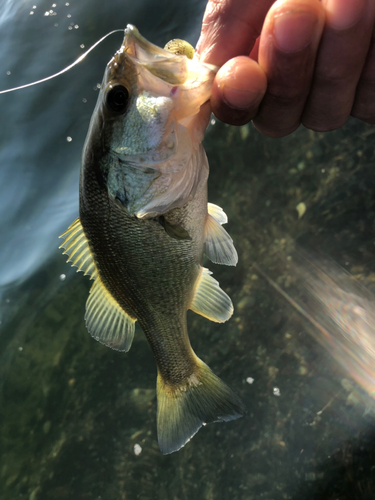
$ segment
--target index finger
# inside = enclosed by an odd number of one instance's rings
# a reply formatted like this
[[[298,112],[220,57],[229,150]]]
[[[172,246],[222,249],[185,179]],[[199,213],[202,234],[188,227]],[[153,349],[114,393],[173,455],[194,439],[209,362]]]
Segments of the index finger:
[[[235,56],[244,55],[248,56],[256,41],[260,34],[265,17],[274,0],[209,0],[203,18],[201,34],[196,49],[202,61],[220,66]]]

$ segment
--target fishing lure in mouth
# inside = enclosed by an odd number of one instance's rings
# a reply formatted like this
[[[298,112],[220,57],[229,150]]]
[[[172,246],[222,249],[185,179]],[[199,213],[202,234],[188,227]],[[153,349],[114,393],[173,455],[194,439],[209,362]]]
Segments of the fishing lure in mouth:
[[[200,62],[194,55],[194,49],[185,41],[173,40],[162,49],[144,39],[133,25],[127,25],[123,43],[107,66],[83,150],[79,192],[80,203],[79,217],[62,236],[64,252],[72,263],[94,280],[86,306],[86,326],[93,337],[113,349],[128,351],[132,343],[136,320],[141,324],[153,352],[157,367],[157,429],[159,445],[164,454],[175,452],[187,443],[203,424],[214,422],[223,422],[239,418],[245,413],[243,402],[192,350],[187,330],[187,309],[191,310],[215,322],[226,322],[233,313],[232,301],[202,264],[204,255],[217,264],[236,265],[238,258],[232,240],[223,227],[228,219],[221,208],[207,202],[208,161],[201,142],[210,116],[209,100],[213,81],[217,68]]]

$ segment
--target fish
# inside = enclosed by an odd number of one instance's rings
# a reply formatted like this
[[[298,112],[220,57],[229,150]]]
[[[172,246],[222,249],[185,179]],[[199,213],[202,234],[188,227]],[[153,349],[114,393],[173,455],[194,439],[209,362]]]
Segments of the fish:
[[[79,186],[79,216],[61,237],[65,239],[61,246],[71,263],[94,280],[86,305],[85,320],[87,329],[93,338],[113,349],[128,352],[133,341],[136,320],[140,324],[151,347],[157,365],[157,432],[159,447],[164,455],[180,450],[206,423],[231,421],[244,415],[246,411],[243,401],[193,352],[187,330],[187,313],[189,309],[215,322],[225,322],[233,315],[232,301],[203,265],[204,253],[214,264],[237,265],[238,257],[232,239],[222,226],[227,222],[227,216],[221,208],[207,201],[208,161],[201,142],[210,117],[209,100],[216,67],[201,62],[193,55],[194,49],[186,42],[174,39],[163,49],[146,40],[133,25],[127,25],[122,45],[107,65],[83,149]]]

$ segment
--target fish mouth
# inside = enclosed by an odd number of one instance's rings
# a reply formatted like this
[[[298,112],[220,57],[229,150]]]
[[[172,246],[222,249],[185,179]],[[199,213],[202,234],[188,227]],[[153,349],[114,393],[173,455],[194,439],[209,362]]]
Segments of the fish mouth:
[[[138,30],[134,25],[128,24],[125,30],[125,36],[121,50],[125,52],[127,56],[136,64],[144,68],[153,75],[164,81],[166,83],[174,86],[183,85],[187,80],[189,76],[189,59],[184,55],[178,55],[161,48],[150,42],[140,34]]]
[[[145,63],[166,58],[168,59],[174,57],[174,55],[167,51],[150,42],[140,34],[138,30],[134,25],[128,24],[124,32],[125,34],[123,46],[129,56],[136,59],[140,62]]]

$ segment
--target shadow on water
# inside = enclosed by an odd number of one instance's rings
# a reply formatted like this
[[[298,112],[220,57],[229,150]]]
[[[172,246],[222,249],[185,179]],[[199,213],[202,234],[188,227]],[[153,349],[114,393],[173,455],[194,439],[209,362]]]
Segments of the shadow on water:
[[[321,332],[254,267],[254,262],[303,309],[309,306],[305,275],[295,267],[299,250],[326,255],[341,266],[372,296],[375,290],[374,230],[374,128],[351,120],[342,130],[324,135],[301,129],[284,140],[270,140],[259,135],[250,125],[235,129],[219,123],[210,126],[205,142],[210,164],[209,200],[223,207],[229,218],[228,230],[236,244],[240,260],[236,269],[209,265],[234,302],[235,314],[229,322],[219,326],[189,312],[189,331],[194,350],[244,398],[249,413],[237,422],[205,426],[181,452],[163,457],[156,444],[155,362],[142,332],[137,329],[134,344],[128,354],[117,353],[94,341],[85,330],[83,317],[90,281],[74,273],[57,249],[57,237],[76,216],[80,151],[97,94],[93,89],[119,42],[109,39],[79,68],[57,81],[0,99],[11,121],[1,132],[2,162],[0,189],[4,192],[0,230],[1,235],[2,323],[0,333],[0,496],[1,500],[126,499],[289,500],[321,499],[326,500],[371,499],[374,495],[374,408],[367,389],[356,384],[357,379],[321,339]],[[149,39],[161,44],[175,36],[196,40],[204,4],[157,4],[144,2],[141,8],[115,1],[100,6],[101,12],[95,12],[96,2],[72,2],[56,7],[57,16],[42,16],[51,6],[40,4],[30,17],[30,7],[9,8],[3,36],[12,47],[12,58],[7,59],[11,74],[0,79],[3,88],[57,71],[77,57],[82,43],[87,47],[109,30],[133,21]],[[43,46],[41,63],[39,30],[43,25],[49,45]],[[19,51],[28,38],[33,42],[23,57]],[[327,316],[309,307],[319,322]],[[17,65],[25,56],[30,63],[17,71]],[[144,12],[160,24],[145,23]],[[30,23],[38,13],[38,29]],[[322,325],[332,332],[332,321]],[[72,17],[61,16],[63,7]],[[80,27],[68,30],[71,21]]]

